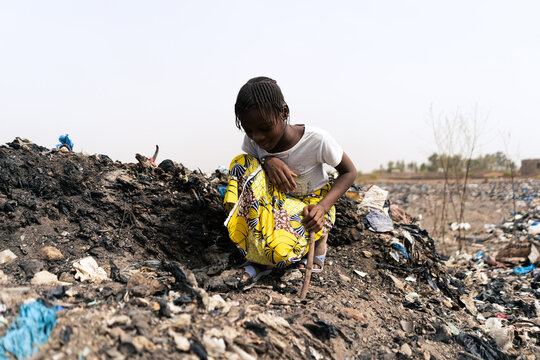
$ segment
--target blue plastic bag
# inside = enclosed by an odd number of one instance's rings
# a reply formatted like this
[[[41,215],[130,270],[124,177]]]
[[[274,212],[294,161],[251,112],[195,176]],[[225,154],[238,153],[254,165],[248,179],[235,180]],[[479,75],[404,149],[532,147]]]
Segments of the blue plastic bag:
[[[513,269],[514,273],[519,274],[526,274],[534,270],[535,268],[534,264],[530,264],[529,266],[516,268]]]
[[[40,302],[33,302],[26,304],[22,304],[16,320],[10,326],[4,337],[0,338],[0,360],[8,359],[5,354],[8,352],[12,354],[19,360],[28,358],[36,352],[42,344],[47,342],[56,322],[56,312],[54,308],[49,308],[45,306]]]
[[[72,151],[73,149],[74,144],[73,143],[69,138],[68,134],[64,134],[66,135],[60,135],[59,139],[60,143],[55,147],[59,148],[63,146],[69,147],[67,148]]]

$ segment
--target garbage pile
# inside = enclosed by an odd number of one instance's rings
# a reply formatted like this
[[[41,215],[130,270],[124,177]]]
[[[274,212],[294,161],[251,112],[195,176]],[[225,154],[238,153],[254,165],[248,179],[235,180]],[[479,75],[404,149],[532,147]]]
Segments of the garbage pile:
[[[280,270],[241,290],[229,275],[242,260],[226,234],[220,187],[226,184],[226,175],[218,171],[208,177],[167,159],[154,167],[153,159],[138,155],[136,165],[114,162],[104,155],[87,155],[45,148],[19,138],[0,149],[0,358],[71,359],[158,359],[355,358],[456,358],[460,356],[503,358],[533,358],[539,349],[536,297],[539,283],[535,270],[519,275],[510,268],[493,268],[487,258],[498,258],[485,247],[481,257],[464,254],[448,259],[437,253],[434,240],[402,209],[389,201],[389,192],[377,186],[355,187],[336,203],[337,221],[329,236],[329,249],[323,273],[315,274],[306,301],[297,300],[303,274],[296,268]],[[495,250],[507,245],[497,234],[515,234],[503,225],[491,227]],[[24,329],[40,329],[40,339],[24,335]],[[534,232],[533,217],[523,210],[522,218]],[[537,234],[527,234],[535,242]],[[525,260],[519,266],[528,266]]]

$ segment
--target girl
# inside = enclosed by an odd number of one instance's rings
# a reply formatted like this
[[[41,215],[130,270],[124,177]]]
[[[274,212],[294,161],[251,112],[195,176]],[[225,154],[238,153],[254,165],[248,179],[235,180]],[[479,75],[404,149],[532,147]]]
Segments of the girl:
[[[246,132],[241,149],[247,153],[234,158],[229,169],[229,181],[224,201],[229,214],[225,223],[231,239],[248,261],[243,267],[242,281],[253,281],[270,272],[273,267],[281,267],[300,262],[301,268],[305,263],[304,255],[308,252],[309,232],[314,231],[316,244],[313,272],[321,272],[325,261],[327,235],[335,220],[335,203],[354,182],[356,175],[355,166],[339,145],[326,131],[310,126],[289,124],[289,108],[276,81],[266,77],[258,77],[250,80],[240,89],[235,106],[236,126]],[[328,176],[322,167],[325,163],[335,168],[339,174],[334,184],[330,186]]]

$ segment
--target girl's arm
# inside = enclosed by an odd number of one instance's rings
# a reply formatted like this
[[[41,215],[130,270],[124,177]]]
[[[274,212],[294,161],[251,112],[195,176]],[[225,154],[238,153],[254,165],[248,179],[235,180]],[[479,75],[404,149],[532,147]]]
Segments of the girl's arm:
[[[346,153],[343,152],[342,161],[335,167],[339,174],[331,189],[323,199],[317,204],[306,206],[303,211],[304,213],[303,223],[307,231],[312,231],[317,232],[321,230],[325,221],[324,216],[334,204],[349,188],[353,183],[357,175],[356,169],[353,163]]]

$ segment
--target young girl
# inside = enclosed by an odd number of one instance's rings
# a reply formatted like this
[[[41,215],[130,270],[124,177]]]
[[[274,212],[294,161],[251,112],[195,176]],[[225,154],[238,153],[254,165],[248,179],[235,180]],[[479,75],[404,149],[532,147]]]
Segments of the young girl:
[[[270,272],[273,267],[281,267],[300,262],[300,267],[305,264],[304,256],[308,253],[309,233],[314,231],[316,244],[313,272],[321,272],[325,261],[327,235],[335,220],[335,203],[354,182],[356,175],[355,166],[339,145],[326,131],[310,126],[289,124],[289,108],[276,81],[266,77],[258,77],[250,80],[240,89],[235,106],[236,126],[246,132],[241,149],[247,153],[234,158],[229,169],[229,182],[224,200],[226,208],[230,212],[225,224],[228,228],[229,236],[248,261],[244,266],[242,281],[255,280]],[[332,187],[328,182],[328,176],[322,167],[325,163],[335,168],[339,174]]]

